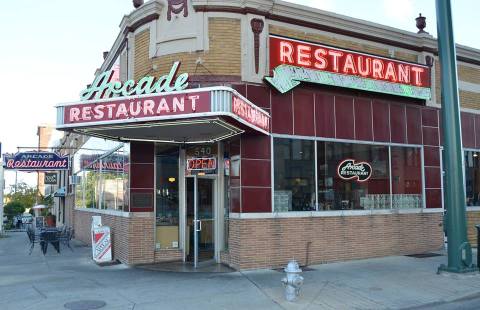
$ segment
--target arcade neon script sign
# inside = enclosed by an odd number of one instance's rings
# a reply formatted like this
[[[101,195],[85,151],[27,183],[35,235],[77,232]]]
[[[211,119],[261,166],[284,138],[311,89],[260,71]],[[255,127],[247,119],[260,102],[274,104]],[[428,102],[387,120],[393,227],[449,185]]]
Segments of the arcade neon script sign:
[[[311,43],[270,35],[269,39],[270,53],[270,71],[273,76],[265,79],[280,92],[285,93],[304,82],[376,92],[427,100],[431,98],[430,68],[423,65],[395,60],[388,58],[367,54]]]
[[[146,76],[142,78],[137,82],[133,80],[128,80],[123,83],[119,81],[112,81],[114,74],[114,70],[106,71],[96,77],[93,83],[80,93],[80,97],[82,101],[86,100],[99,99],[122,96],[130,96],[155,93],[178,91],[185,90],[188,86],[189,73],[182,73],[177,76],[177,72],[180,65],[180,61],[176,61],[167,75],[162,76],[157,79],[152,76]]]
[[[370,164],[366,162],[357,162],[353,159],[345,159],[338,165],[337,169],[337,173],[340,178],[344,180],[353,180],[359,182],[364,182],[369,180],[372,174],[372,168]]]

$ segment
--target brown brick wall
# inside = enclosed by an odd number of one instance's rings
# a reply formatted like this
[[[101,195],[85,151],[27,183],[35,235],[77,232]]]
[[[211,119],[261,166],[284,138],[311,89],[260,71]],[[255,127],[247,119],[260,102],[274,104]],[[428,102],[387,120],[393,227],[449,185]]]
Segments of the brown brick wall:
[[[480,84],[480,69],[473,68],[468,66],[458,65],[458,74],[459,80],[460,80],[472,83]]]
[[[269,33],[307,41],[318,42],[319,44],[323,44],[343,48],[384,56],[389,56],[389,50],[370,45],[351,41],[338,39],[334,35],[330,36],[320,35],[322,34],[308,33],[294,30],[283,27],[270,25],[269,28]]]
[[[293,257],[303,265],[393,255],[402,255],[426,252],[440,249],[443,245],[442,213],[424,213],[422,214],[400,214],[363,216],[329,217],[283,218],[271,219],[230,219],[229,259],[231,267],[239,269],[264,268],[283,266]]]
[[[459,93],[461,107],[480,110],[480,93],[477,93],[460,90]]]
[[[241,76],[241,28],[239,19],[225,18],[209,18],[209,50],[204,52],[179,53],[157,57],[153,59],[149,59],[149,31],[147,30],[136,35],[135,38],[135,53],[134,62],[135,72],[134,76],[137,80],[146,75],[162,75],[168,73],[174,61],[181,61],[181,66],[179,72],[186,72],[192,75],[224,75]],[[203,65],[197,65],[196,60],[200,57],[203,61]],[[159,68],[155,71],[151,70],[154,64]]]
[[[163,250],[155,251],[155,259],[154,257],[155,263],[167,262],[174,261],[182,261],[183,259],[183,251],[180,249],[167,249]]]
[[[467,91],[460,90],[459,95],[460,103],[462,108],[466,108],[480,110],[480,93],[476,93]],[[458,68],[458,79],[467,82],[480,84],[480,71],[470,67],[459,65]],[[441,83],[440,79],[441,77],[439,60],[437,59],[435,63],[435,73],[436,89],[435,89],[437,101],[438,104],[441,104]]]
[[[102,224],[111,227],[112,249],[113,259],[117,259],[123,263],[132,265],[137,264],[154,263],[154,238],[153,229],[154,221],[153,217],[125,217],[93,213],[82,211],[74,211],[75,215],[74,218],[75,238],[89,245],[91,244],[91,238],[90,234],[91,220],[93,215],[102,215]]]
[[[475,225],[479,225],[480,223],[480,211],[467,211],[467,231],[468,239],[472,247],[477,247],[477,231]]]
[[[411,62],[418,62],[418,56],[415,54],[408,53],[399,51],[396,51],[395,54],[395,58],[398,59]]]

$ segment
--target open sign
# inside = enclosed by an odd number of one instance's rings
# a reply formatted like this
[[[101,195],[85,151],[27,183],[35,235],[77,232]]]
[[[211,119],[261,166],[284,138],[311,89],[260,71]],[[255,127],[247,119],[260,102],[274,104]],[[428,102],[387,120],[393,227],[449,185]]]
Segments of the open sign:
[[[193,158],[187,159],[187,170],[192,171],[213,170],[217,168],[216,162],[216,158],[215,157],[212,157],[208,158]]]

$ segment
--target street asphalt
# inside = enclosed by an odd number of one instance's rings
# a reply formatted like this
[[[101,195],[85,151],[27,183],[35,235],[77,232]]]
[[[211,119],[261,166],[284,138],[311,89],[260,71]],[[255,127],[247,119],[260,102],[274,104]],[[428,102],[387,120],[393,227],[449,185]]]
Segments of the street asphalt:
[[[436,273],[437,267],[446,261],[446,256],[419,258],[399,256],[311,266],[303,274],[305,280],[298,300],[294,303],[285,301],[280,280],[284,276],[282,272],[274,270],[260,270],[224,273],[189,273],[167,272],[130,267],[121,264],[101,267],[92,262],[90,248],[75,242],[74,252],[67,248],[57,254],[51,246],[44,257],[37,244],[32,255],[28,255],[29,243],[25,232],[15,232],[0,240],[0,310],[22,309],[66,309],[65,304],[77,302],[96,301],[106,303],[101,309],[264,309],[459,309],[480,309],[480,273],[464,275]]]

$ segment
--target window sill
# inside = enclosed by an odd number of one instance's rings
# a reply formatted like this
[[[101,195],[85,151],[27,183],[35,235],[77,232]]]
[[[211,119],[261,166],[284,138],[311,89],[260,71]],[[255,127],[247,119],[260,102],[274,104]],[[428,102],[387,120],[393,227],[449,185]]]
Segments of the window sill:
[[[331,217],[354,216],[388,215],[391,214],[408,214],[431,213],[443,213],[443,209],[439,208],[433,209],[422,208],[420,209],[401,209],[369,210],[349,210],[327,211],[302,211],[262,213],[230,213],[230,219],[239,219],[272,218],[282,218],[305,217]]]
[[[75,208],[74,210],[76,211],[93,213],[98,214],[110,215],[115,216],[128,218],[139,217],[149,217],[153,216],[153,212],[128,212],[116,210],[101,209],[89,208]]]

